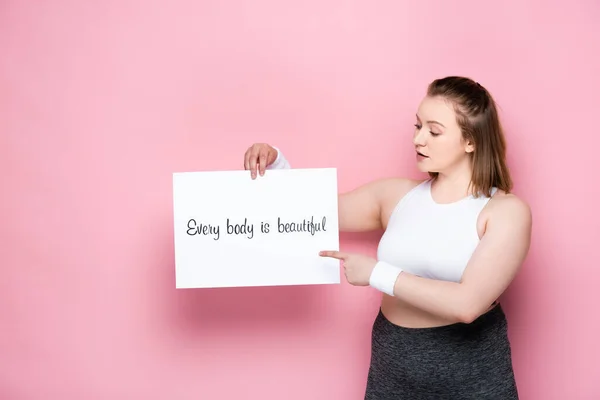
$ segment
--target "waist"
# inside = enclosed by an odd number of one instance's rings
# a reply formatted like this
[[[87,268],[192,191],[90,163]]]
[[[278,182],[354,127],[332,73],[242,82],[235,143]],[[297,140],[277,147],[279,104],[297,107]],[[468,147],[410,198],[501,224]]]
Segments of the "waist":
[[[455,325],[465,325],[457,322],[447,320],[414,307],[391,296],[384,295],[381,303],[381,307],[380,311],[383,317],[392,324],[398,326],[399,328],[414,329],[440,328]],[[493,303],[490,307],[479,319],[483,318],[493,311],[503,313],[499,303]]]

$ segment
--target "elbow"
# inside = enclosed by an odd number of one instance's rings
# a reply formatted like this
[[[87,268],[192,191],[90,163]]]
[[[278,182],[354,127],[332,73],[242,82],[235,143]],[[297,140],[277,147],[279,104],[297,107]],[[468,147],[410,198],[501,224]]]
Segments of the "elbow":
[[[471,300],[467,300],[460,303],[460,304],[456,309],[455,320],[460,323],[470,324],[480,317],[482,313],[481,307],[476,302]]]
[[[480,314],[475,312],[474,311],[467,308],[468,309],[461,310],[456,317],[456,321],[460,323],[469,324],[473,322],[478,318]]]

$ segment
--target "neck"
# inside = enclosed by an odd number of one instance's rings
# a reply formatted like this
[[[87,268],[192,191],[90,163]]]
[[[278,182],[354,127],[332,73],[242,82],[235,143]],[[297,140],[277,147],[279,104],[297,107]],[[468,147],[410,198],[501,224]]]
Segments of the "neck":
[[[463,163],[447,171],[440,171],[432,185],[439,194],[439,197],[445,200],[452,201],[457,200],[472,194],[472,191],[470,186],[471,182],[472,172],[470,165]]]

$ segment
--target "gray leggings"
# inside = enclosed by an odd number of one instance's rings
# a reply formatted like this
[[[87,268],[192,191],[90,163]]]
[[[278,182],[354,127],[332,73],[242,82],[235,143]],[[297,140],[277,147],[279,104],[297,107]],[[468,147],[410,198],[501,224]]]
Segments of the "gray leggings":
[[[507,335],[507,320],[499,304],[470,324],[459,323],[441,327],[427,328],[406,328],[395,325],[386,319],[380,310],[373,324],[371,358],[366,389],[365,400],[461,400],[466,399],[489,400],[517,400],[518,395],[512,366],[510,345]]]

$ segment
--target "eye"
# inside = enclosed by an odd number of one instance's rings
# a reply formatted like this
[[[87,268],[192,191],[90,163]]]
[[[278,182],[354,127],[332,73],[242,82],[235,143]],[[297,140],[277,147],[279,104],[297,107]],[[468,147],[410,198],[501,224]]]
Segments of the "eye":
[[[421,129],[421,125],[419,125],[418,123],[414,125],[416,127],[414,128]]]
[[[430,131],[431,135],[435,137],[440,135],[440,133],[437,133]]]

